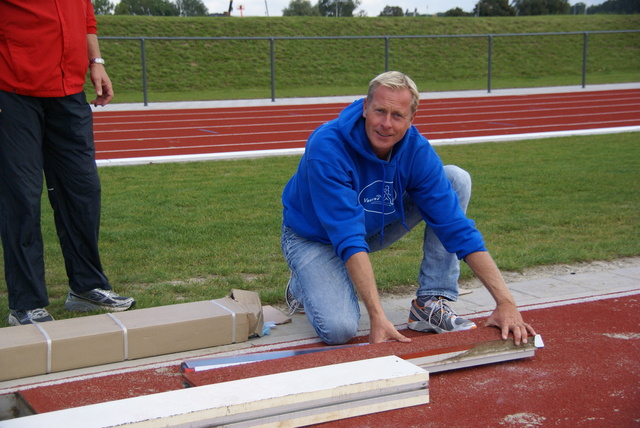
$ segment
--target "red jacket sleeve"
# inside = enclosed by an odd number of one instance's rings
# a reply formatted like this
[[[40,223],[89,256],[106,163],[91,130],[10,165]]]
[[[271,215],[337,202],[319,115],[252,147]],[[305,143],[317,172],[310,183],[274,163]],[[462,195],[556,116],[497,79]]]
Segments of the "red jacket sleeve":
[[[86,34],[97,34],[97,22],[95,17],[93,5],[91,0],[86,0]]]

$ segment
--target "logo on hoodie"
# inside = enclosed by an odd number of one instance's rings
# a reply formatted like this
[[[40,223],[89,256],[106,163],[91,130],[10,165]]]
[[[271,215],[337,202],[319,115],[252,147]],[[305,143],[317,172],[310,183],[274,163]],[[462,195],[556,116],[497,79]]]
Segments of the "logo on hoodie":
[[[395,200],[397,195],[393,187],[393,182],[378,180],[366,186],[360,193],[358,198],[365,211],[373,213],[389,215],[395,213]]]

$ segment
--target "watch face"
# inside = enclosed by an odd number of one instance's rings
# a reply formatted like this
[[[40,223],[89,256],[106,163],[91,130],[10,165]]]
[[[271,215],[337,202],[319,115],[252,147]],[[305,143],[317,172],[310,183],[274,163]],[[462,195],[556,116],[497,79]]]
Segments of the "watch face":
[[[90,64],[98,63],[99,64],[105,64],[105,63],[104,59],[100,58],[95,58],[90,60]]]

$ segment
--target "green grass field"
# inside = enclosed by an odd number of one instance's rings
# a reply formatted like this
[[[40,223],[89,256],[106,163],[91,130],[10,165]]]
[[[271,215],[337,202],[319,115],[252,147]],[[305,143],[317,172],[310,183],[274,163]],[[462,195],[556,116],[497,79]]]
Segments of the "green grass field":
[[[289,272],[280,251],[281,190],[296,168],[299,157],[274,157],[261,159],[100,168],[103,188],[101,251],[106,272],[118,293],[135,296],[140,308],[221,297],[234,287],[258,291],[264,304],[281,303]],[[440,147],[436,148],[445,162],[459,164],[474,177],[474,195],[468,212],[485,236],[489,248],[501,269],[516,271],[539,265],[613,259],[640,254],[640,178],[639,133]],[[122,16],[98,16],[102,50],[116,93],[116,102],[142,102],[140,40],[108,40],[103,37],[256,37],[485,34],[626,30],[640,29],[640,15],[616,16],[600,15],[502,18],[170,18]],[[146,41],[150,101],[270,98],[269,41]],[[321,96],[363,94],[371,77],[384,70],[384,40],[286,40],[275,45],[277,97]],[[390,40],[390,68],[404,71],[415,79],[421,91],[486,89],[486,38]],[[529,37],[495,37],[493,51],[494,88],[581,84],[582,35]],[[640,33],[595,35],[589,37],[588,84],[640,81]],[[416,231],[386,251],[371,255],[380,288],[389,290],[416,282],[423,233]],[[80,316],[64,310],[67,280],[48,202],[44,195],[42,220],[45,243],[46,276],[51,300],[50,312],[58,319]],[[6,287],[0,287],[0,326],[6,325],[8,310]],[[463,279],[472,275],[463,265]]]
[[[279,239],[281,216],[280,194],[284,185],[296,169],[299,156],[254,159],[100,168],[103,196],[101,251],[106,272],[118,292],[136,297],[139,308],[222,297],[233,287],[258,291],[264,304],[282,303],[289,271],[280,251]],[[489,248],[501,269],[515,271],[539,265],[613,259],[640,254],[640,178],[639,133],[436,147],[445,163],[458,165],[468,170],[474,179],[474,190],[469,213],[485,236]],[[416,282],[421,255],[422,231],[414,231],[389,249],[372,255],[379,287],[388,290]],[[63,310],[68,287],[49,204],[43,199],[43,225],[47,281],[52,303],[48,310],[58,319],[80,316]],[[6,288],[0,289],[0,325],[5,325],[8,314]],[[470,270],[463,265],[463,279],[471,276]]]
[[[281,37],[472,35],[493,34],[492,88],[580,85],[582,81],[583,34],[538,36],[498,37],[505,34],[629,30],[640,30],[640,15],[592,15],[586,16],[547,16],[504,18],[317,18],[308,17],[242,18],[200,18],[113,16],[98,16],[102,52],[116,92],[115,102],[143,102],[140,39],[112,40],[104,37],[249,37],[258,38]],[[268,39],[255,40],[145,40],[148,102],[168,101],[271,98],[270,43]],[[302,40],[277,40],[274,44],[276,98],[361,94],[371,78],[385,69],[385,40],[376,39]],[[398,38],[389,40],[389,68],[405,72],[415,80],[421,91],[487,89],[487,37],[474,38],[444,38],[432,39]],[[614,83],[640,81],[640,33],[592,34],[588,38],[587,84]]]

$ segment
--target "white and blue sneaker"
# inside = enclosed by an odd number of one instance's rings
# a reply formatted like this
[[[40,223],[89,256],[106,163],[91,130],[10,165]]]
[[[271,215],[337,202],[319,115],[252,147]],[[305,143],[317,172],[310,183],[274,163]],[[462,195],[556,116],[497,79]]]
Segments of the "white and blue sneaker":
[[[415,331],[422,332],[430,332],[441,333],[470,330],[476,328],[476,324],[473,322],[460,317],[456,313],[450,306],[448,301],[442,297],[433,296],[428,298],[426,302],[422,303],[422,298],[417,298],[412,301],[408,323],[408,328]]]
[[[68,310],[73,311],[85,312],[100,309],[105,309],[111,311],[124,311],[134,306],[136,301],[133,298],[120,296],[111,290],[94,289],[84,293],[77,293],[69,291],[65,306]]]
[[[286,288],[285,297],[286,303],[289,308],[288,316],[290,316],[296,313],[304,314],[305,312],[303,304],[294,297],[290,289],[291,281],[293,276],[291,276],[288,283]]]
[[[42,308],[38,308],[31,310],[11,310],[8,319],[8,323],[13,326],[25,325],[30,324],[52,321],[55,319],[48,313],[46,309]]]

